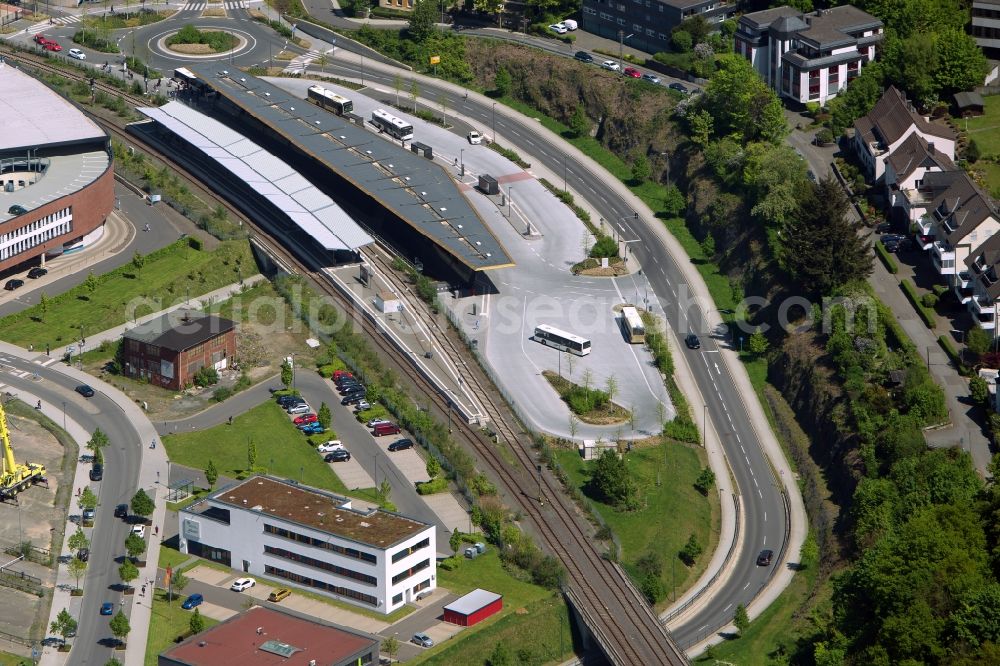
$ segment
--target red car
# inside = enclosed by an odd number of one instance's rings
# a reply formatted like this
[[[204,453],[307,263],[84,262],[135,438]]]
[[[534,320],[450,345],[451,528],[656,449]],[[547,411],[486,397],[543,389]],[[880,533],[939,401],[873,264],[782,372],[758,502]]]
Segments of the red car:
[[[40,34],[36,34],[33,39],[36,44],[42,45],[46,44],[49,40],[44,35]]]
[[[632,78],[641,78],[641,72],[633,67],[626,67],[623,71],[624,76]]]
[[[353,378],[353,374],[349,371],[345,370],[336,370],[333,374],[333,380],[336,381],[342,378]]]
[[[57,43],[50,40],[45,42],[43,46],[45,50],[57,52],[62,50],[62,47]]]
[[[318,419],[317,414],[312,413],[299,416],[294,419],[294,424],[299,425],[311,423],[316,422]]]

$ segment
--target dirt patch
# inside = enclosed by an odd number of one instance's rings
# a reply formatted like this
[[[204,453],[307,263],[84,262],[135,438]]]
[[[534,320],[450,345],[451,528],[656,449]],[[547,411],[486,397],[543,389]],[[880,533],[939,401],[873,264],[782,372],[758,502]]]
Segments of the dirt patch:
[[[209,55],[217,53],[207,44],[175,44],[167,47],[170,50],[179,53],[190,55]]]

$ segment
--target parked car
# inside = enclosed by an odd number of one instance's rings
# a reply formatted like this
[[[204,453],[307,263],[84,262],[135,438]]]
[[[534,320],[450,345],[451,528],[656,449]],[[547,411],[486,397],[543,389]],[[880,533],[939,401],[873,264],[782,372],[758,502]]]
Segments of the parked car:
[[[384,423],[379,423],[373,426],[373,435],[377,437],[387,435],[399,434],[401,431],[400,427],[394,423],[390,422],[382,422]]]
[[[253,578],[245,577],[243,578],[239,578],[233,582],[230,589],[238,592],[242,592],[256,585],[256,582]]]
[[[326,428],[317,422],[304,425],[305,426],[300,426],[300,430],[305,434],[309,435],[316,434],[321,434],[326,432]]]
[[[558,34],[564,34],[568,32],[568,29],[562,22],[554,24],[548,26],[548,29]]]
[[[564,19],[561,23],[570,31],[577,30],[578,24],[576,20],[570,19]]]
[[[287,409],[290,407],[300,404],[305,404],[305,400],[298,396],[287,396],[288,399],[282,400],[277,403],[283,408]]]
[[[86,60],[86,55],[83,51],[78,48],[72,48],[68,51],[68,55],[72,58],[80,60]]]
[[[427,634],[422,632],[418,632],[412,637],[411,642],[419,646],[427,648],[433,647],[434,642]]]
[[[99,463],[94,464],[89,473],[90,480],[95,482],[103,480],[103,465]]]
[[[44,268],[36,266],[29,270],[27,276],[31,279],[36,279],[45,276],[48,272],[48,270]]]
[[[761,551],[758,557],[756,562],[758,566],[769,566],[771,563],[773,555],[773,551],[768,549]]]
[[[132,526],[131,530],[131,534],[135,534],[141,538],[144,538],[145,532],[145,525],[139,524]]]
[[[336,370],[333,374],[333,378],[335,381],[340,379],[343,377],[353,377],[353,375],[350,371],[344,370]]]
[[[688,348],[693,350],[700,349],[700,340],[696,334],[690,333],[685,338],[685,343]]]
[[[317,451],[321,453],[328,453],[337,450],[341,450],[345,448],[341,440],[330,440],[322,444],[317,447]]]
[[[393,452],[409,449],[413,448],[413,441],[408,438],[404,438],[396,441],[392,443],[388,446],[388,451]]]
[[[647,73],[642,75],[643,80],[653,84],[658,85],[661,83],[661,78],[653,74]]]
[[[290,596],[291,594],[290,590],[286,588],[280,588],[271,592],[268,597],[268,601],[276,603],[281,601]]]
[[[22,215],[27,214],[27,210],[24,206],[17,204],[12,204],[8,210],[8,214],[13,215]]]
[[[620,67],[619,63],[613,60],[606,60],[601,63],[601,67],[607,70],[612,71],[619,71]]]
[[[285,410],[290,414],[303,414],[311,412],[311,408],[307,403],[303,402],[291,405]]]
[[[294,418],[293,421],[296,425],[306,424],[311,423],[317,421],[318,417],[315,413],[309,413]]]
[[[203,595],[199,593],[195,593],[188,596],[182,604],[182,609],[190,610],[200,605],[204,600]]]
[[[579,51],[574,54],[575,59],[585,63],[593,63],[595,59],[592,55],[585,51]]]
[[[372,405],[369,401],[363,399],[363,400],[359,401],[355,407],[356,411],[363,411],[371,409]]]
[[[356,394],[349,394],[342,399],[341,405],[354,405],[360,403],[360,401],[364,399],[365,393],[358,393]]]
[[[90,552],[89,548],[80,548],[77,553],[76,558],[83,562],[89,561]]]
[[[338,391],[342,394],[356,391],[361,390],[366,390],[363,384],[355,382],[351,382],[338,385]]]
[[[480,145],[483,139],[483,135],[476,130],[470,130],[467,136],[467,139],[471,145]]]
[[[89,398],[94,396],[95,392],[93,388],[86,384],[82,384],[75,387],[75,391],[84,397]]]
[[[888,221],[878,224],[875,228],[875,232],[879,234],[883,234],[890,233],[893,229],[893,223]]]
[[[113,610],[114,604],[110,602],[103,602],[100,607],[100,615],[105,616],[109,616],[113,614]]]
[[[114,517],[119,518],[128,519],[128,505],[123,503],[117,505],[114,511]]]
[[[48,38],[41,34],[36,34],[33,38],[34,42],[40,45],[44,45],[45,43],[49,41]]]
[[[641,78],[642,74],[640,71],[633,67],[626,67],[623,72],[624,76],[631,78]]]
[[[91,508],[85,508],[82,512],[82,521],[85,523],[93,523],[95,519],[95,509]]]
[[[351,454],[345,449],[338,449],[327,454],[323,457],[325,462],[342,462],[351,460]]]
[[[43,45],[43,49],[54,52],[58,52],[62,50],[62,48],[56,41],[49,40]]]
[[[20,279],[11,279],[6,282],[4,286],[5,290],[9,291],[13,291],[23,286],[24,285],[24,281]]]
[[[388,423],[392,423],[388,419],[380,418],[373,418],[366,423],[366,427],[373,428],[379,424]]]
[[[674,90],[683,94],[689,94],[689,89],[681,83],[673,82],[668,85],[668,89]]]

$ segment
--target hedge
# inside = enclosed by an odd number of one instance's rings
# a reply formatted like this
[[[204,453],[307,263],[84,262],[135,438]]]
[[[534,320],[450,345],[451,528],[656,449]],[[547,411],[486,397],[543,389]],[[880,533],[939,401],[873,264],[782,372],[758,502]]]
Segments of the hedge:
[[[954,347],[951,340],[945,335],[941,335],[938,339],[938,342],[941,347],[960,373],[964,373],[965,368],[960,354]]]
[[[915,287],[910,280],[905,279],[900,282],[904,292],[911,303],[926,326],[932,329],[935,327],[936,321],[934,313],[923,305]]]
[[[427,495],[434,494],[446,491],[448,488],[448,479],[443,476],[439,476],[439,477],[427,482],[419,483],[416,484],[416,489],[419,495]]]
[[[881,241],[877,240],[874,243],[874,247],[877,254],[885,266],[889,273],[894,274],[898,273],[898,264],[884,246]]]

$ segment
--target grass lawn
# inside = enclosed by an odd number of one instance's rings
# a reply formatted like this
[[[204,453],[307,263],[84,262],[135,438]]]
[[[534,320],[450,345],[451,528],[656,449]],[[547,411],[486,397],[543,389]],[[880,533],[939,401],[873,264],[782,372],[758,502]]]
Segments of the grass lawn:
[[[182,599],[176,598],[168,606],[165,590],[156,589],[150,622],[144,662],[146,666],[156,666],[159,653],[174,645],[174,640],[179,636],[188,634],[190,618],[194,611],[186,611],[181,608]],[[218,621],[203,615],[206,629],[218,624]]]
[[[621,545],[621,561],[625,569],[636,579],[635,561],[650,551],[660,553],[663,559],[662,580],[669,599],[671,589],[678,595],[695,581],[709,561],[717,542],[720,516],[717,493],[713,491],[706,498],[692,486],[704,464],[702,451],[698,448],[676,443],[666,443],[655,447],[634,449],[626,455],[627,465],[642,489],[645,506],[636,512],[620,512],[608,505],[591,499],[592,504],[611,528]],[[589,479],[589,468],[593,462],[584,461],[575,450],[555,450],[557,461],[573,484],[583,490]],[[690,570],[677,555],[693,533],[704,551]]]
[[[139,270],[131,263],[96,277],[96,287],[92,293],[84,283],[69,290],[23,311],[0,319],[0,329],[3,340],[25,347],[32,343],[36,350],[43,350],[49,343],[53,354],[61,354],[64,347],[79,340],[82,330],[85,337],[125,323],[136,316],[143,316],[181,302],[189,295],[197,296],[233,283],[258,272],[247,241],[225,241],[213,252],[195,250],[182,240],[145,257],[143,267]]]
[[[6,652],[0,651],[0,666],[26,666],[32,663],[30,657],[23,657]]]
[[[203,488],[193,488],[192,494],[184,500],[177,502],[167,502],[167,511],[178,511],[197,501],[205,496],[209,494],[210,490]]]
[[[246,473],[248,466],[248,443],[252,441],[257,449],[257,467],[266,469],[268,473],[284,478],[293,478],[304,484],[346,495],[347,489],[330,467],[292,424],[287,415],[276,403],[269,401],[235,418],[233,425],[224,424],[201,431],[164,436],[162,440],[172,462],[204,470],[211,458],[221,475],[236,478]]]
[[[975,140],[983,156],[1000,154],[1000,95],[984,96],[984,115],[955,121],[959,127],[966,127],[970,138]]]
[[[193,556],[181,552],[173,548],[167,546],[161,543],[158,560],[158,567],[161,568],[171,567],[176,570],[179,565],[189,560]]]
[[[503,568],[496,550],[491,545],[487,552],[474,560],[463,559],[461,565],[453,571],[438,569],[438,584],[460,595],[480,587],[503,594],[504,608],[500,613],[444,642],[428,651],[425,658],[414,663],[447,665],[456,664],[483,664],[499,641],[509,645],[516,663],[545,663],[560,660],[569,655],[573,646],[567,609],[561,597],[551,591],[512,576]],[[517,658],[517,649],[529,649],[532,657],[528,659]]]

